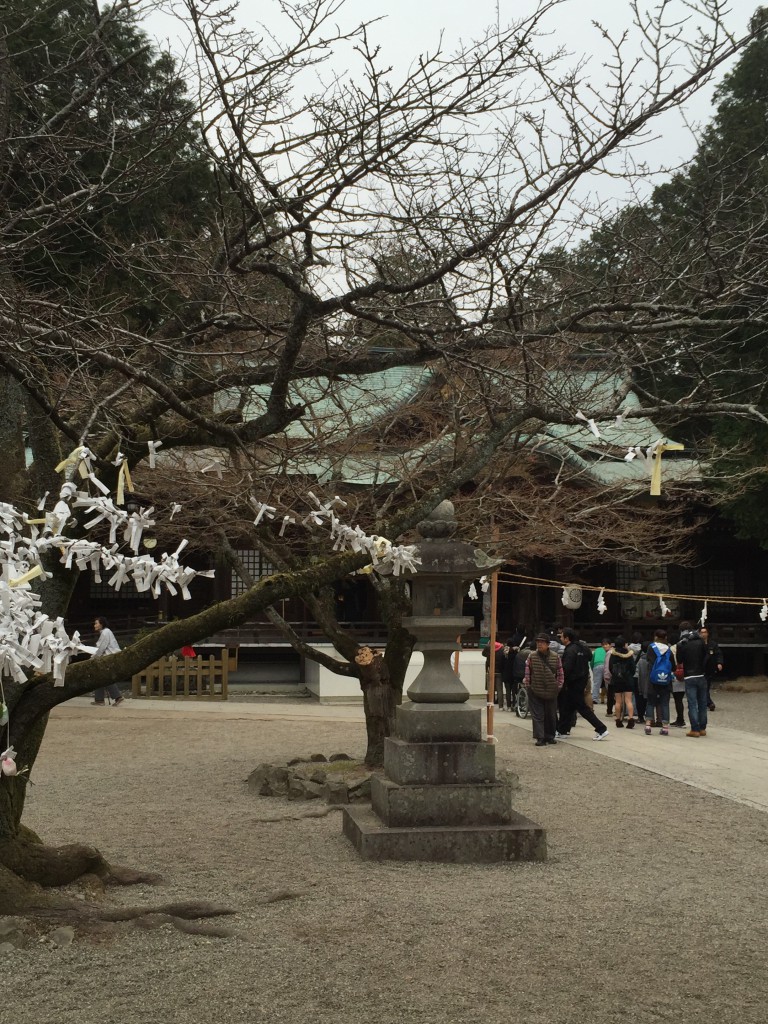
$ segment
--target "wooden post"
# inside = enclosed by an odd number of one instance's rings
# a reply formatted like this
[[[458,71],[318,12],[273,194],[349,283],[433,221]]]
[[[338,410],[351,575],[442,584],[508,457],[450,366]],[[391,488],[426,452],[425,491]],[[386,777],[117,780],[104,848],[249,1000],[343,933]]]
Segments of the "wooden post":
[[[494,572],[491,577],[491,616],[489,646],[488,669],[487,716],[487,742],[494,743],[495,739],[493,731],[494,719],[495,675],[496,653],[495,649],[498,583],[498,572]]]

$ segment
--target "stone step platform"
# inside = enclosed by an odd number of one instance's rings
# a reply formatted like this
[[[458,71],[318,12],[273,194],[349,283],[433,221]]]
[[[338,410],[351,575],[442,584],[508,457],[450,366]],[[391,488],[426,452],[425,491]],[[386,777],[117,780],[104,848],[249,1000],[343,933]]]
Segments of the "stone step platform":
[[[504,782],[491,782],[484,785],[465,784],[429,785],[400,785],[388,779],[374,775],[371,780],[372,808],[385,825],[392,827],[500,825],[511,823],[513,814],[512,805],[512,786]]]
[[[385,740],[384,769],[386,777],[402,785],[424,785],[481,784],[495,781],[495,751],[491,744],[480,742],[407,742],[397,737],[389,737]]]
[[[542,827],[514,811],[508,824],[453,826],[390,827],[385,825],[372,809],[365,806],[343,808],[343,831],[363,859],[457,863],[490,863],[546,860],[546,833]]]

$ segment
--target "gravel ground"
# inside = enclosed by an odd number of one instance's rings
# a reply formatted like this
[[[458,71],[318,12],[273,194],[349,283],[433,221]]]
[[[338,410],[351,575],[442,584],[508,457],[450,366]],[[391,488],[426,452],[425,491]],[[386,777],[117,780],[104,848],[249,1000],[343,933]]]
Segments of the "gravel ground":
[[[214,939],[184,935],[167,926],[152,932],[133,931],[98,941],[80,936],[63,950],[43,941],[5,957],[4,1019],[19,1024],[170,1024],[214,1020],[219,1024],[478,1024],[517,1020],[530,1024],[642,1022],[765,1024],[768,998],[765,951],[768,940],[768,908],[764,884],[768,819],[756,811],[566,744],[536,750],[524,730],[508,730],[498,761],[521,776],[515,806],[548,829],[550,860],[542,865],[470,866],[363,863],[342,836],[340,815],[301,817],[316,806],[255,797],[242,782],[256,763],[319,751],[363,754],[361,726],[342,723],[158,718],[121,710],[62,709],[52,717],[26,820],[51,842],[86,841],[98,845],[109,859],[162,872],[163,885],[118,891],[109,898],[130,904],[201,898],[231,905],[236,938]],[[725,725],[766,731],[768,695],[722,694],[715,717]]]
[[[712,695],[717,711],[710,713],[712,727],[720,726],[745,730],[749,732],[765,733],[768,729],[768,692],[752,693],[731,693],[717,688]]]

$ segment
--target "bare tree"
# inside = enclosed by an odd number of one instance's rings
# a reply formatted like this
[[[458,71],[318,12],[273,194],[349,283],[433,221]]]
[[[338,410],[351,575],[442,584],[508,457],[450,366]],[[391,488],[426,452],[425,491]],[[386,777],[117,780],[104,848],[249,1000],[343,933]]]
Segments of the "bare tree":
[[[480,478],[500,448],[527,459],[536,433],[548,425],[614,418],[644,358],[646,339],[710,329],[721,298],[705,290],[684,301],[603,297],[548,271],[543,256],[584,228],[577,187],[642,134],[655,117],[682,103],[745,43],[728,33],[719,0],[661,4],[650,16],[629,5],[641,56],[628,56],[629,39],[613,41],[608,85],[592,86],[588,63],[542,49],[561,0],[542,0],[531,14],[451,54],[435,48],[399,75],[386,66],[369,23],[346,32],[334,27],[339,0],[314,0],[282,8],[291,22],[288,42],[240,29],[212,3],[184,0],[182,20],[192,37],[186,66],[155,55],[135,23],[147,6],[126,0],[104,11],[90,4],[60,10],[31,2],[10,8],[0,59],[3,105],[0,191],[0,365],[4,378],[3,450],[15,453],[3,468],[6,495],[31,510],[43,493],[59,487],[54,467],[71,448],[87,441],[99,479],[114,491],[120,452],[132,469],[147,458],[148,442],[159,440],[189,468],[200,449],[220,449],[238,489],[226,500],[245,526],[246,492],[261,501],[313,477],[305,462],[361,454],[391,458],[389,483],[369,491],[370,527],[396,541],[441,500]],[[73,667],[63,689],[40,677],[8,694],[26,763],[32,767],[48,711],[62,700],[126,675],[177,645],[242,621],[288,594],[306,595],[366,562],[361,554],[319,556],[303,570],[290,566],[308,542],[300,530],[283,552],[288,569],[236,598],[166,627],[116,657]],[[444,415],[364,399],[371,373],[422,365],[445,379]],[[0,788],[0,849],[23,876],[22,788],[4,779]],[[619,383],[609,392],[564,387],[573,344],[588,353],[599,345],[601,373]],[[643,402],[623,411],[628,418],[689,412],[710,399],[703,384],[679,402],[646,389]],[[362,416],[315,416],[319,394],[330,402],[358,380]],[[45,597],[50,613],[65,611],[73,576],[57,565]],[[717,397],[723,414],[752,416],[752,405]],[[59,47],[47,48],[40,18],[49,15]],[[407,438],[411,430],[426,446],[415,460]],[[412,456],[398,484],[396,460]],[[275,543],[274,533],[261,528],[260,541]]]

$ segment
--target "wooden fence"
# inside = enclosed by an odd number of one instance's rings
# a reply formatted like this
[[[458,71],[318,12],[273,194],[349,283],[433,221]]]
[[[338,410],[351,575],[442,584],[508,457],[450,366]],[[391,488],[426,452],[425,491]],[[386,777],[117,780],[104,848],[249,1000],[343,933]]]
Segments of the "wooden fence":
[[[228,695],[228,680],[230,661],[226,649],[221,658],[211,657],[182,658],[176,657],[162,658],[132,677],[132,694],[134,698],[169,699],[226,700]]]

